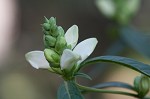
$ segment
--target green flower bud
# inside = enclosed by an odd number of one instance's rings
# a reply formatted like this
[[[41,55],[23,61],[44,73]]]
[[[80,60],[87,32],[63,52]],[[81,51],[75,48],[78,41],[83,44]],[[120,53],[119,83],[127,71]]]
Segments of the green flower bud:
[[[63,50],[67,47],[67,44],[65,39],[62,35],[61,37],[57,37],[57,41],[55,47],[56,52],[60,54],[62,54]]]
[[[57,32],[59,32],[60,36],[64,36],[65,33],[63,28],[60,26],[58,26]]]
[[[56,42],[56,38],[53,37],[49,35],[45,35],[44,39],[46,44],[51,47],[54,47]]]
[[[50,25],[56,25],[56,19],[53,17],[52,16],[49,20]]]
[[[50,34],[49,31],[47,31],[43,29],[42,31],[45,35],[49,35]]]
[[[49,31],[50,29],[50,24],[49,23],[45,23],[42,25],[44,30]]]
[[[44,47],[46,48],[50,48],[50,47],[45,40],[43,40],[44,42]],[[45,37],[44,36],[44,38],[45,38]]]
[[[50,66],[55,67],[57,67],[55,68],[59,67],[60,60],[60,56],[54,51],[50,49],[46,49],[44,50],[44,54],[46,58],[46,59],[50,64]]]
[[[44,15],[45,23],[49,23],[49,21]]]
[[[60,26],[59,25],[56,29],[51,35],[55,37],[60,36],[64,36],[64,31],[62,27]]]
[[[53,34],[56,30],[57,29],[56,20],[54,17],[51,17],[49,20],[50,25],[51,29],[50,33]]]
[[[134,81],[134,86],[138,93],[139,97],[141,97],[141,98],[145,96],[149,91],[150,85],[150,81],[149,77],[148,77],[144,75],[140,75],[142,76],[137,76]]]
[[[139,83],[141,79],[141,78],[142,77],[138,76],[134,79],[134,89],[135,87],[136,91],[139,91]]]

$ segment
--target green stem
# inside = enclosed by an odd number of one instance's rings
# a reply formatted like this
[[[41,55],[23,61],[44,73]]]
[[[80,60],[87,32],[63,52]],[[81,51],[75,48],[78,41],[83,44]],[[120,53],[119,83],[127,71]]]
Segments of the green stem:
[[[137,94],[130,93],[121,91],[108,90],[100,89],[93,88],[84,86],[77,84],[78,87],[80,87],[78,88],[87,92],[96,92],[105,93],[118,94],[130,96],[134,97],[139,98]]]

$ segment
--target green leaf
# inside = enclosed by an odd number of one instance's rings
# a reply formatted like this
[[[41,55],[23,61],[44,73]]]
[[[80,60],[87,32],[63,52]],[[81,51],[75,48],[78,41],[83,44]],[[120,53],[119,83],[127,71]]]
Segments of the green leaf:
[[[99,89],[91,87],[89,87],[77,84],[78,88],[80,88],[81,89],[83,93],[92,92],[106,93],[115,94],[125,95],[134,97],[139,98],[137,94],[135,93],[126,92],[122,91],[112,90],[103,89]],[[140,99],[141,99],[141,98],[140,97]]]
[[[120,30],[122,39],[131,47],[135,50],[142,54],[142,55],[146,56],[150,58],[150,49],[149,51],[150,47],[150,43],[147,42],[150,42],[150,36],[145,33],[140,32],[130,27],[126,27],[124,28],[123,28]]]
[[[65,81],[60,87],[57,94],[57,99],[84,99],[81,94],[80,91],[76,85],[73,81]]]
[[[104,82],[106,83],[102,83],[92,86],[91,88],[101,89],[113,87],[123,88],[137,92],[135,88],[129,84],[121,82]],[[80,91],[83,93],[84,93],[88,92],[85,90]]]
[[[103,88],[114,87],[125,88],[131,90],[136,91],[133,86],[132,86],[129,84],[121,82],[104,82],[106,83],[101,83],[94,86],[92,87],[95,88]]]
[[[96,57],[85,61],[81,63],[81,64],[78,70],[79,70],[83,67],[84,67],[88,64],[96,63],[100,62],[104,62],[113,63],[119,64],[123,66],[127,67],[141,73],[150,77],[150,65],[145,64],[141,62],[139,62],[133,59],[124,57],[116,56],[99,56],[101,57]]]
[[[92,80],[92,78],[88,75],[84,73],[78,73],[80,72],[77,73],[73,76],[77,76],[86,78],[90,80]]]

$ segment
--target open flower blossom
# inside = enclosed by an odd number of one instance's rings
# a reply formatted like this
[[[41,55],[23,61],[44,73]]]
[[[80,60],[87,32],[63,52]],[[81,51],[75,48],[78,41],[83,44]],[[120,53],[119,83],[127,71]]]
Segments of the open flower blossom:
[[[60,58],[60,66],[61,70],[69,70],[73,68],[73,66],[78,66],[82,62],[92,53],[96,46],[98,42],[96,38],[89,38],[83,41],[78,44],[77,45],[78,39],[78,27],[77,25],[73,25],[73,26],[69,28],[65,34],[65,39],[67,43],[67,47],[68,46],[72,47],[69,49],[64,49],[64,50]],[[51,64],[49,64],[49,63],[46,59],[44,55],[44,52],[42,51],[32,51],[30,52],[29,52],[25,55],[27,60],[33,67],[37,69],[42,68],[49,69]]]

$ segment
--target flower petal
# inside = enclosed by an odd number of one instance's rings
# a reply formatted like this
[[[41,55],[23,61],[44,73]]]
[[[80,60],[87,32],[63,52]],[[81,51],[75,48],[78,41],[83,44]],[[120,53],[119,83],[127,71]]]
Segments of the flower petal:
[[[66,38],[67,45],[71,45],[71,49],[73,49],[77,43],[78,39],[78,26],[76,25],[74,25],[68,29],[65,35],[65,40]]]
[[[46,69],[50,68],[49,64],[45,58],[44,53],[43,51],[33,51],[29,52],[25,55],[26,59],[33,67],[37,69],[41,68],[45,68]]]
[[[98,42],[96,38],[91,38],[87,39],[81,42],[74,48],[73,52],[77,53],[81,56],[81,60],[77,62],[79,63],[77,64],[79,64],[87,58],[94,50]]]
[[[62,54],[60,63],[62,71],[63,69],[67,70],[71,70],[73,67],[77,62],[77,61],[81,59],[79,55],[68,49],[66,49],[62,52],[64,53]]]
[[[105,15],[110,18],[114,16],[116,12],[116,8],[115,4],[113,0],[96,0],[96,5],[101,12]],[[135,0],[133,0],[133,1],[134,1]]]

